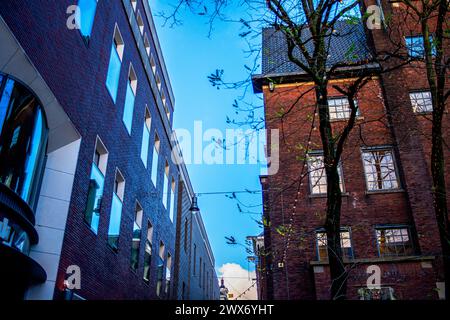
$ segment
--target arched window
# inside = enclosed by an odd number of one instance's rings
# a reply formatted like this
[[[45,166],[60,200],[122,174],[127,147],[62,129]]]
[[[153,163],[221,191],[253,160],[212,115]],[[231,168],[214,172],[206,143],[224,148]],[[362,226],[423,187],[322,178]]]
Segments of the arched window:
[[[12,78],[0,73],[0,182],[8,187],[17,194],[34,209],[37,199],[39,186],[44,166],[44,162],[46,151],[48,130],[45,117],[44,112],[37,98],[30,90],[20,83]]]

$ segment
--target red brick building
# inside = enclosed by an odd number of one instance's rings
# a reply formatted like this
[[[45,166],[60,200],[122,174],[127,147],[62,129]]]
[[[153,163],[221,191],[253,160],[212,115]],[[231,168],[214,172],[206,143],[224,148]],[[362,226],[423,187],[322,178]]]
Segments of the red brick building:
[[[380,73],[380,65],[365,65],[365,72],[371,75],[371,80],[358,92],[356,101],[359,111],[356,125],[345,146],[340,167],[341,185],[343,196],[341,215],[341,243],[346,266],[350,268],[347,293],[349,299],[438,299],[444,296],[442,256],[438,230],[433,208],[430,168],[430,149],[431,123],[428,119],[432,107],[423,63],[416,62],[389,73]],[[288,59],[285,37],[272,29],[263,29],[262,74],[253,77],[255,92],[263,93],[267,130],[280,129],[280,165],[277,174],[261,177],[265,218],[264,243],[265,256],[259,272],[260,299],[329,299],[330,279],[327,260],[326,235],[323,228],[326,203],[326,181],[322,163],[318,125],[315,119],[315,96],[310,78]],[[361,25],[352,26],[353,30],[337,30],[344,35],[332,40],[330,60],[337,62],[348,49],[350,44],[356,44],[355,52],[358,59],[364,60],[373,51],[390,50],[392,36],[403,42],[406,50],[413,50],[410,45],[420,38],[420,26],[403,17],[404,7],[397,3],[382,1],[383,14],[389,15],[401,26],[399,34],[393,35],[384,28],[369,30]],[[329,109],[333,130],[339,130],[349,116],[348,101],[332,85],[350,83],[355,76],[344,70],[329,82]],[[369,274],[367,268],[372,265],[379,266],[381,273],[381,292],[369,291],[366,284]],[[444,118],[444,139],[449,137],[449,121],[447,113]],[[282,227],[292,223],[292,233],[288,238]],[[290,112],[282,117],[277,116],[281,110]],[[450,159],[450,152],[446,148],[446,159]],[[340,24],[337,29],[351,27]],[[447,173],[447,187],[450,182],[450,177]],[[445,169],[450,170],[448,160]],[[368,6],[376,1],[367,1]]]

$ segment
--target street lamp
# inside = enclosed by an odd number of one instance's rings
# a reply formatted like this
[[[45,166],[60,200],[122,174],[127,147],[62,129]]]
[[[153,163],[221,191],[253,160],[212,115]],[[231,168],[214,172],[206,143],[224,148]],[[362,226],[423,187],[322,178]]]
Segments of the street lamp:
[[[190,211],[194,214],[199,212],[201,210],[198,207],[197,201],[197,197],[194,195],[192,199],[192,205],[191,203]]]

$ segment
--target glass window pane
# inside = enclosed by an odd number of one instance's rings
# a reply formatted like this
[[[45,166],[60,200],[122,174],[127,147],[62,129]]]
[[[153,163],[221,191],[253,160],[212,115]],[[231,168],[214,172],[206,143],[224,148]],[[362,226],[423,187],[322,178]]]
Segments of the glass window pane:
[[[141,150],[141,158],[143,162],[145,167],[147,167],[148,159],[149,146],[150,134],[149,130],[146,124],[144,122],[143,130],[143,134]]]
[[[103,194],[104,180],[104,176],[94,163],[92,167],[91,174],[88,195],[88,199],[86,208],[85,213],[85,220],[89,225],[96,234],[98,230],[100,210],[101,201]]]
[[[79,11],[79,15],[76,16],[76,22],[80,29],[81,34],[85,37],[89,37],[91,34],[95,16],[97,4],[97,0],[79,0],[78,3]]]
[[[173,189],[170,195],[170,218],[172,222],[174,221],[175,205],[175,192]]]
[[[118,54],[114,44],[113,44],[111,49],[110,58],[108,69],[106,82],[106,86],[115,104],[116,101],[119,82],[120,73],[121,65],[121,61]]]
[[[118,247],[118,240],[120,232],[120,228],[122,209],[122,202],[118,196],[114,193],[113,196],[111,208],[110,220],[108,232],[108,242],[111,247],[115,249],[119,248]]]
[[[135,96],[132,89],[130,82],[127,83],[127,88],[125,104],[124,108],[123,121],[126,127],[129,134],[131,134],[131,130],[133,117],[133,113],[135,100]]]
[[[157,186],[157,177],[158,163],[159,157],[158,152],[156,148],[154,148],[153,152],[152,163],[152,167],[151,178],[153,183],[156,188]]]
[[[163,204],[166,209],[168,208],[168,197],[170,196],[169,193],[169,182],[166,174],[164,174],[164,178],[163,195]]]

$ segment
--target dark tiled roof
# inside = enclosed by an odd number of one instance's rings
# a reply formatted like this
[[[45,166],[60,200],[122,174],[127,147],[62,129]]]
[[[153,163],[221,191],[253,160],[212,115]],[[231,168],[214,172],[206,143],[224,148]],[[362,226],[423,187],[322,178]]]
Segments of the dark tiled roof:
[[[339,21],[335,26],[335,31],[332,36],[328,37],[330,45],[328,63],[328,67],[338,63],[352,63],[365,60],[370,57],[366,38],[362,24],[353,24],[343,21]],[[263,28],[263,38],[262,71],[262,75],[271,75],[295,73],[304,73],[297,65],[288,60],[286,36],[280,31],[277,31],[273,28]],[[306,61],[303,55],[297,47],[294,51],[295,56],[304,62]],[[310,38],[309,30],[302,33],[303,40],[306,40]],[[309,41],[306,46],[309,52],[312,52],[313,46],[312,41]]]

